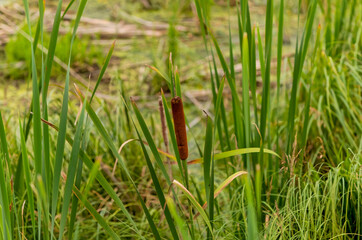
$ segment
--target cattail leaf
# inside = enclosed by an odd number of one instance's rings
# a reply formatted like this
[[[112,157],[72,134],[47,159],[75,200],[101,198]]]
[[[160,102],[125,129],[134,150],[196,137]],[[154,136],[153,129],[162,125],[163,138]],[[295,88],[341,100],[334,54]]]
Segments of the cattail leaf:
[[[168,175],[165,167],[158,153],[157,148],[154,142],[146,124],[135,102],[132,102],[132,106],[137,118],[138,122],[139,123],[143,133],[154,157],[166,180],[169,185],[171,184],[171,181]]]
[[[221,183],[217,189],[215,189],[214,194],[214,199],[221,193],[223,189],[227,187],[233,180],[242,175],[246,174],[248,173],[244,171],[240,171],[235,173],[234,173]],[[207,202],[205,202],[202,207],[204,209],[206,209],[207,205]],[[195,220],[200,214],[198,212],[194,217]]]
[[[214,160],[221,160],[227,158],[245,154],[255,153],[259,153],[260,152],[260,148],[246,148],[242,149],[237,149],[219,153],[214,154]],[[174,161],[176,161],[176,157],[175,156],[160,149],[156,149],[160,154],[165,156],[169,158]],[[199,158],[188,161],[188,165],[190,164],[194,164],[203,163],[203,158]],[[277,153],[271,150],[267,149],[264,148],[264,153],[266,154],[270,154],[279,158],[281,158]],[[125,141],[120,148],[121,149],[122,149],[126,146],[125,145],[134,141],[138,141],[138,139],[131,139],[126,141]],[[143,142],[147,147],[147,142]]]
[[[204,210],[203,210],[201,205],[200,205],[192,194],[192,193],[188,191],[186,187],[176,180],[173,180],[172,185],[169,187],[175,186],[183,192],[190,201],[192,204],[200,214],[203,219],[211,232],[212,236],[213,237],[214,237],[212,233],[212,228],[209,220]]]
[[[187,230],[187,223],[181,218],[177,212],[175,203],[174,202],[172,198],[168,196],[166,196],[166,202],[172,216],[174,218],[177,225],[180,230],[181,235],[183,240],[191,240],[191,238]]]
[[[211,184],[214,182],[210,182],[211,172],[211,166],[213,155],[212,157],[212,152],[213,146],[212,148],[213,136],[213,125],[212,121],[208,115],[207,117],[207,124],[205,138],[204,152],[203,161],[204,177],[204,181],[206,193],[206,199],[209,199],[210,193]]]
[[[177,236],[177,231],[172,218],[168,207],[166,204],[166,200],[164,195],[163,190],[157,177],[157,173],[156,173],[148,154],[144,144],[142,140],[141,142],[141,137],[136,127],[137,126],[135,126],[137,134],[139,138],[142,149],[143,152],[145,157],[148,168],[150,172],[153,183],[155,187],[158,198],[161,206],[165,206],[164,211],[168,225],[174,239],[179,239],[178,234]]]

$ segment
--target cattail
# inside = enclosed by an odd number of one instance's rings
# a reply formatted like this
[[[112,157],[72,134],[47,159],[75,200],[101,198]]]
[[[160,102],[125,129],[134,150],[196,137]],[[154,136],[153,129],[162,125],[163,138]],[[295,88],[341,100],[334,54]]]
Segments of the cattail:
[[[177,143],[180,156],[181,159],[183,160],[187,159],[188,155],[188,151],[187,138],[186,132],[185,119],[182,100],[180,97],[176,96],[171,101],[172,112],[173,114],[174,125],[176,136]]]

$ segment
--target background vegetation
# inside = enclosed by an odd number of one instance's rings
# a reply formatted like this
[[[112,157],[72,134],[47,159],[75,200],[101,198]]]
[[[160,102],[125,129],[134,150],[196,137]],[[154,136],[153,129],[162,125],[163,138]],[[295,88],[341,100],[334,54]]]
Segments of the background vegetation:
[[[3,36],[0,54],[1,64],[0,159],[0,239],[223,239],[362,239],[361,206],[361,149],[361,102],[361,16],[362,4],[358,0],[260,1],[211,1],[207,0],[183,1],[67,1],[31,2],[25,1],[0,7]],[[189,151],[188,160],[181,160],[178,151],[170,102],[175,95],[183,98]]]

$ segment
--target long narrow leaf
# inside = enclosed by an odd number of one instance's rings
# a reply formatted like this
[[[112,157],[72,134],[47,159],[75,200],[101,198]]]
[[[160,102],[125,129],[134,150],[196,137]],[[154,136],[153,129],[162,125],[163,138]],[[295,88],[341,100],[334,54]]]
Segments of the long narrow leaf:
[[[197,201],[194,197],[181,183],[176,180],[173,180],[171,187],[174,185],[180,189],[186,196],[190,201],[192,204],[200,214],[203,219],[211,232],[212,235],[212,228],[209,220],[205,212],[202,207]]]
[[[72,188],[73,193],[77,196],[77,197],[84,205],[86,208],[97,221],[107,232],[112,238],[116,240],[120,240],[121,239],[110,227],[104,219],[97,211],[80,192],[74,185]]]

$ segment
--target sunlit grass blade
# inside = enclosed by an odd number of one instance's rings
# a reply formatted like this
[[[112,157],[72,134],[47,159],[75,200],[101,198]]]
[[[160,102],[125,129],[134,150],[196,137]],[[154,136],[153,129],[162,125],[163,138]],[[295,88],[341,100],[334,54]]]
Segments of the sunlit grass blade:
[[[163,72],[159,69],[153,66],[145,65],[148,67],[153,70],[167,82],[169,88],[171,89],[171,80],[169,76],[167,76],[169,75]]]
[[[261,38],[260,30],[258,24],[257,26],[257,30],[258,46],[259,60],[260,64],[260,68],[262,80],[264,83],[265,75],[265,63],[263,46]]]
[[[61,20],[62,0],[58,1],[57,9],[55,13],[53,26],[49,43],[48,49],[48,53],[46,61],[46,68],[44,82],[44,91],[43,91],[47,96],[48,85],[49,87],[49,82],[53,64],[58,37],[60,24]]]
[[[78,206],[78,198],[74,196],[72,196],[71,210],[69,223],[68,228],[68,238],[71,239],[73,234],[74,226],[76,219],[77,212]],[[89,134],[90,124],[88,124],[88,120],[89,120],[86,115],[85,124],[82,146],[80,151],[87,148],[88,143],[89,139]],[[81,157],[79,160],[79,164],[77,170],[75,184],[74,184],[76,188],[80,188],[82,179],[83,165],[83,161]],[[98,171],[97,172],[100,163],[97,159],[91,170],[88,181],[93,181],[93,179]],[[77,93],[81,96],[82,94],[78,87],[75,85]],[[80,108],[82,108],[83,103],[80,103]],[[87,195],[87,191],[85,191],[83,195]]]
[[[1,156],[5,162],[3,163],[5,164],[9,166],[10,166],[10,158],[9,154],[7,141],[6,137],[4,124],[1,112],[0,110],[0,144],[1,148],[0,149],[2,153]],[[4,171],[3,173],[5,173]]]
[[[204,181],[205,188],[206,194],[206,199],[209,199],[210,193],[210,184],[211,186],[210,179],[211,172],[212,152],[212,144],[213,138],[212,129],[213,131],[212,124],[213,126],[212,121],[208,115],[207,118],[207,123],[205,139],[204,150],[203,161]]]
[[[43,216],[42,215],[42,219],[48,219],[49,207],[48,201],[48,197],[46,191],[45,184],[41,175],[37,175],[35,178],[35,185],[33,190],[37,197],[38,210],[38,214],[41,212]],[[48,240],[49,238],[49,232],[47,231],[43,233],[42,234],[42,239],[44,239]],[[45,229],[49,229],[49,222],[47,221],[43,221],[42,224],[44,228]],[[38,219],[39,219],[39,215],[38,215]]]
[[[224,189],[235,179],[240,176],[241,176],[248,173],[244,171],[239,171],[231,175],[219,185],[220,186],[216,188],[214,192],[213,198],[216,199],[216,198],[222,191]],[[206,202],[202,205],[203,209],[206,209],[208,203]],[[197,218],[199,215],[199,213],[195,215],[194,218]]]
[[[225,77],[223,77],[220,84],[219,84],[218,88],[218,92],[216,97],[215,106],[215,117],[214,122],[218,121],[220,113],[222,118],[222,110],[221,112],[223,105],[223,94],[225,79]]]
[[[68,168],[66,183],[64,191],[63,203],[62,207],[60,223],[59,235],[58,240],[62,239],[67,218],[69,205],[71,199],[72,189],[74,182],[77,167],[79,167],[78,162],[79,164],[79,153],[82,136],[82,132],[84,119],[85,115],[85,107],[83,106],[80,118],[77,124],[76,131],[73,144]]]
[[[264,142],[266,131],[267,120],[270,116],[268,115],[268,111],[270,103],[270,81],[271,59],[272,43],[273,9],[273,0],[268,0],[267,3],[266,24],[265,29],[265,70],[263,82],[263,91],[261,111],[260,121],[260,130],[262,142]]]
[[[208,115],[207,118],[207,122],[205,140],[204,150],[203,161],[204,176],[204,180],[206,195],[206,199],[210,202],[209,207],[209,218],[211,226],[211,230],[210,228],[211,234],[208,230],[208,238],[212,234],[214,209],[213,201],[214,185],[214,172],[213,149],[213,123],[210,117]]]
[[[55,156],[54,171],[52,186],[52,206],[51,210],[52,222],[51,227],[53,235],[55,216],[58,199],[60,177],[63,159],[66,136],[66,133],[68,117],[68,111],[69,89],[69,75],[66,79],[63,97],[63,101],[61,110],[60,117],[59,129],[57,139],[57,146]]]
[[[242,89],[243,109],[244,125],[245,147],[248,148],[250,147],[251,133],[250,111],[249,98],[249,77],[250,79],[249,70],[249,50],[248,37],[246,33],[244,33],[243,38],[242,64],[243,68],[242,79]],[[249,154],[247,157],[247,167],[249,173],[251,170],[251,162]]]
[[[78,207],[78,199],[77,197],[73,195],[72,197],[71,210],[70,218],[68,228],[68,238],[71,239],[73,234],[74,226],[76,220],[76,216]],[[90,124],[88,124],[88,120],[89,120],[86,115],[83,137],[82,145],[80,151],[83,151],[83,149],[87,149],[87,147],[89,139],[89,134]],[[80,157],[77,170],[75,183],[74,186],[79,189],[81,185],[82,180],[83,164],[83,159],[81,158]],[[87,187],[88,187],[92,184],[95,177],[99,169],[100,161],[101,160],[96,160],[95,164],[93,166],[90,170]],[[88,190],[87,192],[87,188],[83,193],[86,197]],[[81,102],[80,107],[82,107],[82,103]],[[80,92],[77,94],[81,94]]]
[[[115,41],[114,41],[109,50],[105,60],[103,64],[102,68],[97,79],[97,81],[92,93],[91,97],[89,101],[91,103],[101,81],[107,68],[109,64],[110,58],[111,60],[112,55],[115,45]]]
[[[179,71],[178,70],[176,66],[175,75],[175,82],[176,96],[182,97],[181,86]]]
[[[42,146],[43,144],[42,174],[43,182],[47,192],[46,196],[50,195],[50,181],[51,176],[50,161],[50,143],[49,128],[45,123],[42,127],[43,127],[43,133],[42,135],[43,139]],[[48,85],[45,81],[45,70],[46,72],[44,61],[44,54],[42,51],[41,56],[41,72],[39,82],[39,94],[41,91],[42,105],[42,116],[44,119],[48,119],[48,115],[47,96]],[[41,0],[38,0],[39,16],[38,25],[36,30],[36,34],[38,39],[33,39],[37,42],[40,36],[41,46],[44,42],[44,37],[43,28],[44,22],[45,2]],[[33,46],[34,53],[35,57],[36,47],[37,43],[36,45],[34,41]]]
[[[283,29],[284,23],[284,0],[281,0],[280,3],[279,15],[278,20],[278,29],[277,50],[277,89],[276,94],[277,102],[276,109],[279,109],[280,96],[280,89],[281,73],[283,45],[283,33],[284,27]],[[276,131],[277,137],[276,144],[277,152],[279,149],[279,129],[278,118],[278,114],[276,114],[277,123],[276,127]]]
[[[227,158],[245,154],[255,153],[259,153],[260,152],[260,148],[244,148],[240,149],[237,149],[219,153],[214,154],[214,160],[221,160]],[[159,153],[175,161],[176,161],[176,157],[171,154],[165,152],[160,150],[158,150]],[[203,163],[203,158],[198,158],[196,159],[195,159],[188,161],[188,164],[194,164]],[[278,154],[271,150],[267,149],[264,148],[263,153],[267,153],[275,156],[279,158],[281,157]]]
[[[87,0],[82,0],[79,5],[74,25],[70,47],[68,62],[63,99],[60,122],[60,130],[58,136],[57,143],[57,147],[55,160],[53,181],[52,188],[53,193],[52,196],[52,208],[51,212],[52,216],[51,231],[51,236],[53,236],[54,225],[56,209],[58,200],[58,191],[60,179],[60,174],[63,160],[64,148],[65,143],[68,113],[69,84],[71,55],[73,45],[76,35],[80,20],[84,10]],[[51,41],[49,47],[49,51],[47,59],[47,71],[51,71],[50,70],[52,66],[59,27],[60,22],[61,0],[59,3],[55,19],[56,23],[54,25],[52,33]],[[50,76],[50,72],[46,72],[45,82],[49,81]]]
[[[230,73],[234,80],[235,78],[235,72],[234,61],[233,46],[231,30],[230,15],[230,0],[228,0],[228,16],[229,14],[228,22],[228,26],[229,46],[230,68]],[[214,56],[213,59],[214,61]]]
[[[243,145],[244,140],[242,136],[243,130],[241,115],[241,104],[236,90],[235,81],[231,76],[225,60],[221,50],[218,44],[216,39],[210,31],[210,35],[214,44],[217,53],[223,69],[230,88],[231,89],[233,109],[234,114],[235,118],[234,122],[236,131],[235,134],[237,138],[237,142],[239,147]]]
[[[35,223],[36,225],[35,216],[34,199],[33,192],[31,188],[32,181],[31,177],[31,173],[29,164],[27,148],[26,146],[24,134],[21,124],[20,119],[19,120],[20,135],[21,141],[21,148],[23,164],[23,173],[25,177],[25,182],[27,193],[29,212],[30,212],[31,220],[33,235],[34,239],[36,239],[36,236]]]
[[[71,0],[68,4],[62,15],[62,18],[63,20],[66,14],[73,4],[74,4],[75,0]]]
[[[70,202],[71,196],[71,187],[72,187],[75,175],[75,171],[78,164],[78,157],[80,146],[80,142],[81,138],[83,121],[85,113],[84,106],[80,117],[81,123],[77,124],[76,134],[74,138],[74,142],[72,150],[71,157],[69,165],[72,166],[68,170],[68,176],[70,172],[71,174],[67,180],[65,190],[63,203],[62,210],[62,216],[60,222],[59,239],[62,239],[64,229],[66,222],[66,217],[68,210],[68,206]],[[66,76],[66,86],[65,91],[69,85],[70,65],[72,54],[72,49],[78,27],[87,2],[87,0],[81,0],[77,11],[76,18],[74,24],[72,36],[70,44],[70,50],[69,54],[67,71]],[[59,21],[58,25],[55,30],[53,28],[52,37],[54,31],[54,38],[56,38],[58,33],[59,29],[60,20],[61,0],[58,6],[59,10],[56,15],[55,21]],[[57,198],[58,194],[56,193],[52,200],[52,214],[55,213],[55,209],[57,204]],[[62,152],[64,152],[64,135],[61,135],[60,141],[63,148],[59,154],[59,158],[61,158]],[[53,184],[59,185],[60,171],[54,178]],[[66,130],[66,123],[67,107],[64,106],[64,116],[63,120],[66,122],[62,125]],[[54,50],[56,45],[56,40],[50,42],[49,51],[50,51],[53,43],[54,45]],[[49,56],[54,59],[54,55],[48,53],[47,62],[49,58]],[[58,158],[58,165],[61,166],[62,160]],[[53,233],[54,220],[52,222],[52,237]],[[48,63],[47,67],[48,69],[48,64],[51,70],[52,63]],[[57,190],[57,186],[55,189],[53,187],[53,194]],[[65,97],[66,104],[68,100],[67,96]],[[63,94],[66,95],[68,94],[66,93]],[[50,78],[50,72],[49,75]],[[47,80],[47,74],[46,77]]]
[[[181,235],[183,240],[191,240],[191,238],[187,230],[187,225],[186,223],[178,213],[176,209],[176,206],[172,198],[168,196],[166,196],[166,202],[172,216],[174,218],[177,225],[180,230]]]
[[[228,149],[226,150],[231,150],[231,146],[230,139],[229,135],[228,124],[225,107],[223,95],[224,86],[225,80],[225,75],[222,79],[220,83],[218,76],[217,75],[217,68],[215,60],[214,54],[212,54],[214,68],[216,81],[218,90],[218,94],[216,95],[215,104],[215,123],[218,123],[219,113],[218,115],[219,110],[221,115],[221,120],[223,124],[223,127],[226,141]],[[236,118],[235,113],[233,116],[235,120]],[[218,103],[218,99],[220,99],[220,103]],[[233,75],[232,73],[233,79],[235,74]],[[219,109],[217,109],[217,106],[219,106]],[[220,140],[220,144],[222,141],[224,140]],[[216,88],[215,90],[215,95],[216,93]]]
[[[265,59],[260,60],[260,63],[263,63],[263,67],[266,67],[262,71],[263,81],[262,98],[260,118],[260,135],[261,152],[259,155],[259,163],[262,168],[263,172],[266,165],[266,171],[272,166],[267,160],[264,164],[264,156],[263,151],[267,133],[267,126],[270,126],[271,116],[270,112],[271,104],[270,90],[271,70],[272,41],[273,35],[273,11],[274,7],[273,0],[268,0],[267,3],[266,15],[265,24]],[[256,206],[258,212],[260,217],[261,209],[261,205]],[[269,127],[268,145],[270,149],[270,129]],[[260,40],[260,35],[258,31],[258,40]],[[261,203],[259,198],[256,203]],[[260,190],[261,186],[258,186],[256,188]],[[266,160],[270,159],[268,155]],[[263,57],[262,54],[258,56]],[[260,44],[260,50],[262,47]],[[257,182],[261,184],[261,181]],[[260,194],[258,192],[258,197]]]
[[[253,184],[249,173],[246,177],[244,174],[243,178],[245,186],[246,195],[247,201],[247,233],[248,239],[258,239],[258,224],[257,217],[255,209],[253,189]]]
[[[308,12],[307,20],[301,41],[299,49],[297,45],[297,49],[295,56],[295,60],[293,72],[293,78],[292,93],[291,93],[288,118],[288,127],[287,131],[288,136],[287,143],[286,153],[289,154],[291,153],[292,144],[294,136],[294,121],[297,105],[296,106],[297,91],[301,74],[303,70],[304,63],[307,52],[312,30],[314,19],[316,12],[317,5],[317,1],[313,0],[310,4]]]
[[[254,113],[255,122],[257,123],[259,122],[258,117],[257,98],[256,94],[257,86],[256,73],[257,75],[256,68],[256,61],[257,63],[256,56],[256,28],[257,27],[253,26],[251,36],[250,48],[249,57],[250,61],[249,65],[250,85],[250,89],[253,103]],[[252,137],[255,142],[257,138],[258,140],[258,134],[253,134],[252,132]]]
[[[212,53],[214,69],[214,75],[213,73],[210,62],[209,63],[210,79],[212,94],[213,98],[214,110],[215,110],[217,94],[216,91],[216,85],[219,85],[220,80],[219,80],[217,68],[213,54]],[[220,141],[220,146],[223,151],[226,150],[225,147],[223,134],[224,135],[222,131],[221,121],[215,121],[216,128],[218,133],[219,143]]]
[[[146,124],[137,106],[133,100],[132,102],[132,106],[136,116],[147,142],[150,147],[152,153],[168,184],[169,185],[171,185],[171,181],[167,173],[167,171],[161,159],[157,150],[157,148],[154,142]]]
[[[33,96],[32,100],[33,104],[33,119],[34,143],[38,143],[42,142],[40,109],[39,91],[38,84],[35,56],[34,49],[31,43],[31,53],[32,65],[31,63],[32,69],[32,86]],[[42,144],[34,144],[34,149],[35,169],[37,174],[41,174],[42,156]],[[23,0],[24,2],[26,16],[28,27],[29,34],[31,35],[31,25],[29,13],[29,5],[27,0]]]
[[[76,220],[76,215],[78,207],[78,198],[73,195],[71,201],[71,209],[69,222],[68,227],[68,238],[71,239],[72,239],[72,235],[74,230],[74,224]],[[83,162],[81,158],[79,158],[78,166],[76,170],[76,173],[74,186],[78,188],[80,187],[81,182],[82,178]],[[97,171],[96,165],[97,167],[97,162],[93,165],[94,167],[93,169],[92,167],[91,171],[95,168],[96,168]]]
[[[0,189],[1,187],[0,194],[0,203],[2,219],[2,223],[3,237],[12,239],[13,234],[13,230],[9,205],[10,207],[9,201],[10,197],[9,193],[10,189],[9,182],[6,177],[6,172],[9,172],[3,166],[9,166],[10,162],[7,145],[4,126],[1,113],[0,111],[0,134],[1,146],[0,151],[1,155],[0,160]]]
[[[313,72],[312,73],[309,83],[309,88],[307,91],[307,99],[304,111],[304,119],[302,137],[302,145],[303,151],[301,157],[302,160],[304,157],[304,153],[306,145],[307,138],[309,130],[310,116],[309,117],[310,109],[310,105],[312,94],[312,82],[315,77],[317,69],[315,68]],[[314,48],[314,53],[311,61],[313,65],[315,62],[316,53],[319,45],[321,29],[321,25],[319,25],[317,31],[316,42]]]
[[[31,49],[31,65],[32,87],[32,92],[33,94],[32,99],[32,103],[33,119],[32,117],[33,125],[33,147],[35,166],[35,171],[36,175],[41,174],[42,168],[42,158],[43,160],[42,151],[42,144],[40,144],[42,141],[41,117],[40,102],[40,98],[38,82],[37,71],[35,56],[34,48],[32,43],[30,43]],[[23,0],[28,28],[29,35],[32,35],[31,30],[31,26],[29,8],[29,4],[27,0]],[[41,237],[42,228],[40,203],[38,201],[37,205],[38,215],[38,237]]]
[[[215,131],[217,130],[219,137],[219,141],[221,148],[222,151],[229,150],[231,149],[231,146],[229,138],[227,123],[226,119],[224,103],[223,98],[223,94],[225,79],[225,77],[222,78],[221,83],[219,82],[218,77],[217,77],[218,89],[217,95],[216,92],[216,88],[214,91],[213,95],[214,101],[214,105],[215,117],[214,122],[216,126],[216,127],[213,134],[214,136],[216,135]],[[225,146],[221,124],[222,123],[224,127],[224,132],[226,140],[226,146]],[[225,170],[228,175],[228,166],[226,161],[225,159],[224,164]],[[215,61],[214,56],[213,58],[214,68],[217,75],[217,73]],[[220,119],[219,115],[221,115],[221,121],[218,119]],[[213,142],[214,142],[215,138],[214,137]]]
[[[195,4],[200,24],[200,28],[204,42],[204,44],[206,51],[211,53],[212,61],[213,65],[214,73],[212,72],[211,67],[211,63],[209,62],[210,73],[211,77],[211,84],[214,98],[216,98],[216,89],[214,81],[215,78],[217,88],[221,87],[220,86],[218,72],[214,54],[212,50],[207,46],[210,44],[206,36],[207,32],[205,30],[205,23],[207,27],[208,19],[208,15],[206,14],[207,10],[202,10],[202,8],[209,7],[204,5],[208,3],[207,2],[196,0]],[[231,148],[231,143],[230,143],[228,127],[226,116],[225,108],[223,99],[221,99],[221,112],[224,131],[225,136],[227,144],[229,151]],[[233,56],[232,41],[231,36],[230,23],[229,19],[229,37],[230,49],[229,47],[230,55],[230,67],[231,75],[232,79],[235,79],[234,63]],[[220,123],[219,121],[215,121],[215,125],[217,126],[219,134],[220,142],[223,149],[223,142]],[[237,117],[235,112],[233,112],[234,120],[236,122]],[[228,1],[229,10],[230,12],[230,4]],[[215,104],[217,99],[214,99]]]
[[[43,54],[42,52],[41,77],[41,86],[38,88],[42,90],[42,116],[46,121],[48,118],[48,107],[47,102],[48,90],[51,72],[52,72],[52,68],[58,37],[60,22],[60,16],[62,4],[62,0],[59,0],[57,8],[54,18],[53,27],[50,39],[48,48],[48,52],[45,64],[43,58]],[[50,143],[49,128],[45,123],[43,126],[43,156],[44,168],[43,179],[47,193],[48,198],[50,198],[51,185],[51,174],[52,172],[50,168]],[[41,41],[42,46],[44,42],[44,35],[43,31],[44,19],[45,1],[40,0],[38,1],[39,11],[39,26]],[[34,53],[36,50],[34,47]]]
[[[184,185],[183,185],[179,182],[177,180],[173,180],[171,187],[175,186],[183,192],[190,201],[192,204],[200,214],[209,229],[210,229],[212,236],[213,237],[211,224],[205,212],[202,207],[197,201],[193,195],[186,189]]]
[[[99,159],[97,159],[94,164],[92,168],[90,170],[89,176],[87,182],[82,188],[82,193],[84,198],[86,199],[96,178],[99,171],[100,166],[101,164],[101,160]]]
[[[220,160],[240,155],[254,153],[258,153],[260,152],[260,148],[244,148],[242,149],[236,149],[219,153],[214,154],[214,160]],[[160,149],[156,149],[160,154],[169,158],[174,161],[177,161],[177,157],[171,154]],[[281,157],[275,152],[271,150],[267,149],[264,148],[263,154],[270,154],[280,159]],[[188,165],[192,164],[196,164],[203,163],[203,158],[195,158],[197,159],[190,160],[188,161]],[[129,143],[138,140],[136,139],[130,139],[125,142],[122,145],[120,149],[123,149],[125,145]],[[147,142],[143,142],[146,144],[147,146]]]

